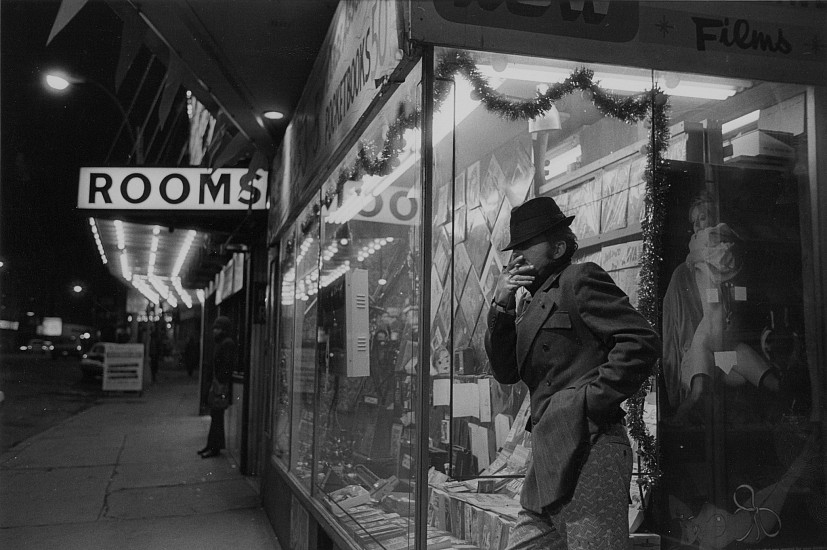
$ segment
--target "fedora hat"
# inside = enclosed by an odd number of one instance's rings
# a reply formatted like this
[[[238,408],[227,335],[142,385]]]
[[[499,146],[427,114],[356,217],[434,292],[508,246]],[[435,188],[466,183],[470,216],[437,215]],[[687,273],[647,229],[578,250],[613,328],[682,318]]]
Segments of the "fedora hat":
[[[575,216],[565,216],[553,198],[549,197],[538,197],[529,200],[511,210],[510,229],[510,241],[503,251],[511,250],[516,246],[536,236],[553,229],[570,226]]]

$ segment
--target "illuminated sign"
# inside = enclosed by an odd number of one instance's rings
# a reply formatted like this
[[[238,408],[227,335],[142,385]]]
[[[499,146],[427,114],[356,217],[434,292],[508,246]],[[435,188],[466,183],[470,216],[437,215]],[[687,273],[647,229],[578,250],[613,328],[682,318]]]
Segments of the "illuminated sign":
[[[259,169],[254,177],[249,176],[248,169],[173,168],[111,167],[82,167],[80,171],[77,206],[82,209],[121,210],[262,210],[266,208],[267,173]]]
[[[562,36],[612,42],[628,42],[636,36],[638,29],[638,3],[630,1],[574,1],[540,0],[433,0],[433,5],[439,15],[446,20],[457,23],[542,33],[547,35]]]
[[[19,322],[16,321],[0,320],[0,329],[11,330],[15,331],[19,329]]]
[[[41,326],[41,330],[37,333],[46,336],[60,336],[63,331],[63,325],[62,318],[58,317],[44,317]]]

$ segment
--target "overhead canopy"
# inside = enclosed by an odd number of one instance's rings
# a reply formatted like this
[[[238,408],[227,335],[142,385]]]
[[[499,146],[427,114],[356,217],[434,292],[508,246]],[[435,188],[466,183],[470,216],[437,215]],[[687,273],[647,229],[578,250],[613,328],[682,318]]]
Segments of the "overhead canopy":
[[[156,91],[140,91],[140,83],[133,94],[156,95],[149,126],[137,106],[133,111],[122,87],[117,99],[126,110],[124,117],[136,127],[134,153],[128,160],[139,165],[152,161],[148,150],[144,156],[139,150],[164,141],[160,136],[171,130],[170,118],[185,89],[207,109],[215,122],[215,131],[205,148],[211,153],[190,162],[213,168],[232,166],[267,170],[297,104],[339,2],[335,0],[246,0],[220,1],[166,0],[140,1],[108,0],[108,4],[122,22],[120,59],[113,78],[117,90],[132,68],[132,79],[137,82],[149,66],[132,67],[140,49],[146,47],[166,69],[166,77],[152,85]],[[175,283],[188,290],[205,288],[232,255],[222,244],[231,244],[231,249],[266,232],[266,210],[206,211],[180,208],[87,210],[80,206],[95,234],[98,251],[112,274],[128,284],[135,284],[123,275],[129,275],[141,282],[152,276],[170,287]],[[86,0],[62,0],[48,40],[52,40],[83,10]],[[271,120],[264,114],[277,110],[285,117]],[[190,250],[183,259],[179,259],[186,244]],[[183,153],[178,162],[187,163]]]

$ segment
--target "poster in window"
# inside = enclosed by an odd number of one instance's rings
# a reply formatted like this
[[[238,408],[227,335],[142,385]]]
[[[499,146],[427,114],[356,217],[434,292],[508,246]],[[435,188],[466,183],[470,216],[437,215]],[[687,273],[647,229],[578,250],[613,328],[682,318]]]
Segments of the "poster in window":
[[[480,162],[476,161],[467,168],[466,173],[466,204],[469,209],[475,208],[479,205],[480,197]]]
[[[605,172],[602,178],[601,201],[601,234],[626,227],[627,217],[627,206],[630,163],[624,163]]]
[[[455,247],[454,262],[454,273],[455,277],[454,292],[456,296],[460,296],[464,287],[466,279],[471,268],[471,261],[466,248],[465,244],[461,243]]]
[[[432,264],[431,271],[431,319],[432,323],[435,318],[442,295],[443,291],[443,285],[439,277],[436,265]]]
[[[458,208],[466,205],[466,171],[461,171],[454,180],[454,208]]]
[[[435,227],[443,225],[449,219],[450,203],[450,187],[446,184],[434,185],[434,200],[433,205],[434,225]]]
[[[533,189],[532,185],[534,172],[531,149],[531,139],[529,135],[519,137],[514,143],[514,149],[513,151],[515,164],[509,184],[505,190],[506,197],[511,205],[518,205],[523,203],[528,197],[529,192]]]
[[[492,154],[489,161],[487,170],[482,179],[480,190],[480,202],[487,221],[490,227],[494,225],[502,200],[504,196],[500,189],[505,189],[506,183],[505,175],[497,158],[496,154]]]
[[[478,271],[482,270],[484,261],[492,242],[491,234],[481,208],[476,208],[468,212],[467,225],[468,229],[466,245],[467,250],[471,263]]]
[[[806,333],[797,183],[790,166],[788,172],[732,166],[716,166],[674,162],[670,164],[663,262],[663,347],[659,442],[665,460],[670,462],[662,484],[668,497],[663,522],[676,521],[689,544],[713,545],[701,526],[708,518],[722,518],[713,540],[716,548],[735,548],[739,539],[753,544],[772,534],[772,546],[785,547],[814,544],[824,540],[824,477],[815,483],[813,465],[823,464],[823,451],[809,422],[815,405],[822,397],[811,382],[815,369],[804,350]],[[762,509],[762,531],[757,531],[740,507]],[[710,436],[718,440],[716,453],[697,453],[691,449],[703,449]]]
[[[465,285],[460,303],[466,319],[476,321],[481,307],[485,300],[481,290],[478,275],[473,265],[469,271],[469,275]]]
[[[449,264],[449,259],[448,255],[450,248],[450,244],[444,230],[441,228],[435,229],[436,241],[434,252],[434,264],[438,276],[441,281],[445,280],[446,274]]]
[[[501,272],[501,263],[498,257],[492,249],[487,258],[481,277],[481,285],[484,296],[485,296],[489,302],[492,297]]]
[[[600,200],[598,191],[600,188],[600,180],[590,180],[573,190],[569,198],[568,211],[568,215],[576,215],[570,227],[580,240],[597,235],[599,231],[600,217]]]
[[[491,233],[491,243],[492,247],[503,260],[509,256],[510,252],[503,252],[503,250],[508,244],[510,240],[510,229],[509,227],[511,215],[511,205],[508,200],[504,200]],[[504,264],[508,261],[503,261],[500,263]]]
[[[645,171],[647,159],[641,155],[632,161],[630,169],[627,214],[627,225],[630,226],[641,223],[645,211],[644,206],[645,188]]]
[[[467,210],[464,205],[455,210],[453,227],[454,233],[454,242],[459,243],[466,240],[466,224]]]

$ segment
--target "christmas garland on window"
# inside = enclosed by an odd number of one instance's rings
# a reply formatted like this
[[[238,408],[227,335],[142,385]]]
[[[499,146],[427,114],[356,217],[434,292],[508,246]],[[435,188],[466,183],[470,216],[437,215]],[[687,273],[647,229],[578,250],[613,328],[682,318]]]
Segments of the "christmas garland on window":
[[[441,57],[435,71],[435,111],[444,102],[450,92],[455,75],[462,74],[473,86],[473,99],[480,100],[486,109],[509,120],[530,120],[543,115],[558,101],[569,94],[579,91],[604,115],[632,125],[644,121],[651,129],[650,140],[641,151],[648,158],[645,173],[645,215],[642,223],[643,249],[641,264],[638,308],[653,326],[658,326],[657,277],[661,256],[661,237],[666,209],[667,182],[665,175],[666,161],[664,157],[669,140],[667,96],[654,84],[650,92],[624,97],[605,92],[594,79],[594,72],[584,67],[576,70],[563,81],[553,84],[530,99],[510,97],[495,90],[467,53],[459,51]],[[403,133],[419,126],[420,111],[405,112],[404,106],[400,106],[395,122],[387,129],[382,146],[362,143],[351,165],[340,170],[335,189],[329,189],[319,203],[315,204],[300,228],[305,235],[312,227],[321,210],[321,205],[328,207],[341,195],[345,181],[362,179],[365,175],[380,176],[389,174],[399,163],[398,158],[404,147]],[[641,487],[652,487],[660,476],[655,438],[648,432],[643,418],[645,397],[651,389],[651,378],[636,394],[627,400],[627,423],[630,435],[636,443],[643,469],[638,481]]]

